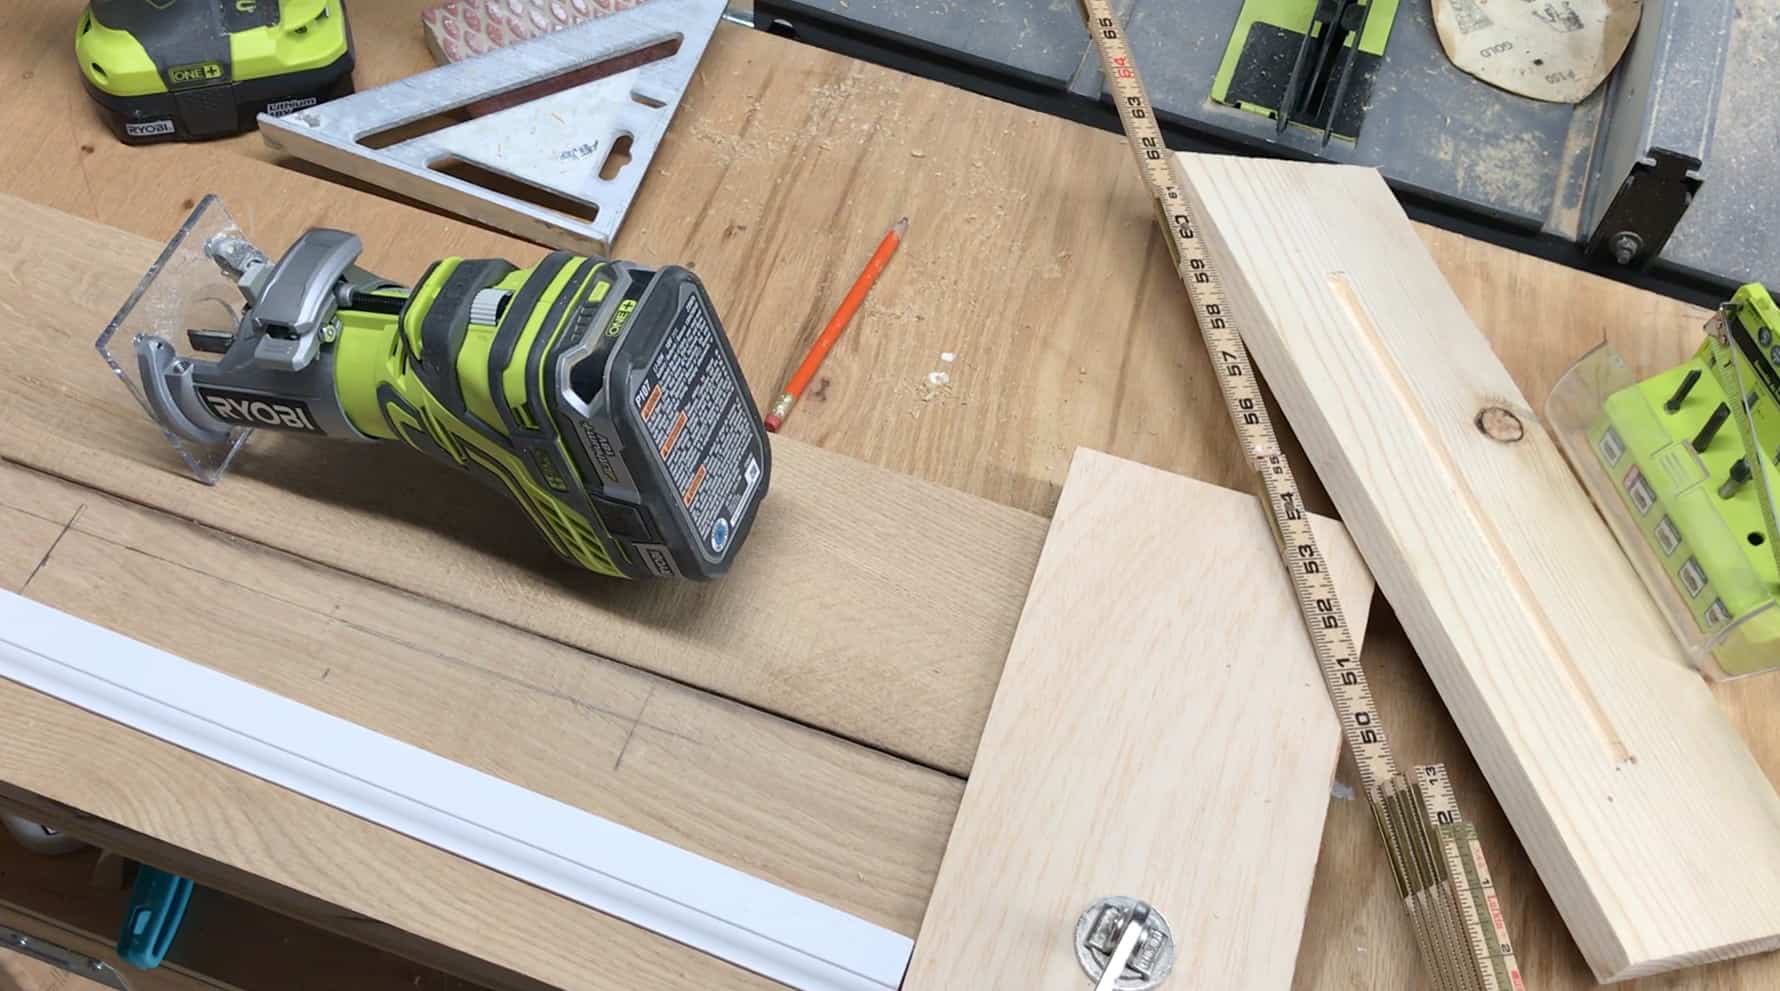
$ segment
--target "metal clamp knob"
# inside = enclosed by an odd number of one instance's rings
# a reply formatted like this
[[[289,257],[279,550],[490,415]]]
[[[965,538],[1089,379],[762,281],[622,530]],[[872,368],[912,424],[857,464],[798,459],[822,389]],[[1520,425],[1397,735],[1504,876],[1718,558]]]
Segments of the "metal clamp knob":
[[[1153,906],[1134,898],[1115,896],[1099,899],[1081,915],[1075,927],[1075,948],[1078,961],[1089,978],[1095,982],[1095,991],[1152,991],[1160,986],[1172,970],[1175,960],[1175,941],[1167,922]]]

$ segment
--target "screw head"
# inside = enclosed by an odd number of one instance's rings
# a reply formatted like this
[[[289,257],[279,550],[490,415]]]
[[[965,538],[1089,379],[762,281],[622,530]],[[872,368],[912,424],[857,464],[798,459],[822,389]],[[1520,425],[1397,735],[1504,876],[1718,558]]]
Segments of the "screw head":
[[[1611,239],[1611,248],[1613,256],[1618,263],[1624,265],[1630,265],[1644,246],[1642,240],[1637,234],[1630,232],[1619,232]]]
[[[1112,985],[1118,991],[1153,991],[1167,978],[1175,962],[1176,944],[1170,927],[1159,911],[1137,899],[1123,896],[1112,896],[1098,900],[1082,913],[1075,927],[1075,948],[1078,962],[1092,981],[1099,982],[1127,925],[1139,908],[1147,910],[1143,936],[1121,974]]]

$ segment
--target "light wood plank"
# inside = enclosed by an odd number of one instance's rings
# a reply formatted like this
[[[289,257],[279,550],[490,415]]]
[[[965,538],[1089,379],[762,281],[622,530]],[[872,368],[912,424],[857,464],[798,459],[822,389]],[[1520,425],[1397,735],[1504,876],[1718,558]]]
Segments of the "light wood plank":
[[[61,535],[83,507],[84,501],[79,489],[12,469],[0,460],[0,588],[15,590],[22,588],[39,569]]]
[[[31,597],[243,679],[912,934],[919,920],[962,787],[961,782],[487,619],[88,491],[83,509],[25,591]],[[627,969],[640,961],[652,987],[756,987],[756,979],[560,898],[14,685],[0,681],[0,711],[31,732],[0,734],[0,781],[81,813],[68,827],[111,841],[157,840],[136,855],[382,945],[463,969],[484,981],[595,988],[628,986]],[[42,497],[44,488],[81,489],[0,464],[0,505]],[[260,878],[242,891],[238,870]]]
[[[1086,982],[1070,944],[1077,916],[1100,896],[1123,895],[1148,900],[1170,922],[1179,942],[1177,971],[1197,987],[1263,990],[1290,986],[1341,735],[1287,583],[1277,580],[1278,550],[1255,498],[1085,449],[1076,455],[1040,561],[903,990],[938,991],[989,984],[1035,991],[1079,991]],[[1338,585],[1350,607],[1356,638],[1363,637],[1373,583],[1340,525],[1317,518]]]
[[[1600,979],[1621,979],[1780,946],[1780,799],[1698,675],[1688,665],[1629,565],[1527,403],[1424,251],[1380,178],[1372,170],[1182,156],[1195,206],[1250,346],[1530,854],[1577,943]],[[1488,407],[1503,408],[1524,423],[1525,439],[1510,444],[1491,439],[1473,422]]]
[[[0,540],[0,586],[18,588],[26,584],[54,545],[63,528],[61,523],[9,507],[0,507],[0,533],[6,534],[4,540]]]

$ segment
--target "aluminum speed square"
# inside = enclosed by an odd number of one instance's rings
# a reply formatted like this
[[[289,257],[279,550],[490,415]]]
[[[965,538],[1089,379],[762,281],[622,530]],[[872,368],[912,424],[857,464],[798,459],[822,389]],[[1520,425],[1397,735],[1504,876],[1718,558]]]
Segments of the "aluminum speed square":
[[[654,0],[646,4],[431,70],[285,117],[260,119],[261,132],[271,147],[538,243],[605,256],[725,8],[724,0]]]

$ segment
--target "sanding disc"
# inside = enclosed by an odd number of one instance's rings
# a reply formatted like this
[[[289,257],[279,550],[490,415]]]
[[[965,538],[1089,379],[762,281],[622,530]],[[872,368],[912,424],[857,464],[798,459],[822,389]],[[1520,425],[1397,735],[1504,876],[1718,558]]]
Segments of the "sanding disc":
[[[1432,7],[1439,36],[1447,55],[1462,70],[1496,86],[1527,97],[1559,103],[1576,103],[1592,93],[1620,60],[1640,19],[1642,0],[1433,0]]]

